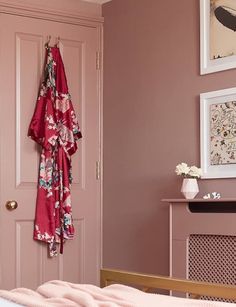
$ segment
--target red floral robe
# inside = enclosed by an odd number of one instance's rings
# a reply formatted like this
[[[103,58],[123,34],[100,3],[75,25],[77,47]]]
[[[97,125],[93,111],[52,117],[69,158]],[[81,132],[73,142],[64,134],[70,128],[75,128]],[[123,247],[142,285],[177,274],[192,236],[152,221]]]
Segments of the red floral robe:
[[[35,220],[34,239],[43,241],[49,243],[49,250],[50,256],[57,256],[57,243],[60,243],[60,252],[63,253],[63,243],[65,239],[72,239],[74,235],[74,229],[72,220],[71,199],[70,186],[72,181],[71,172],[71,155],[76,151],[77,147],[76,141],[81,138],[81,134],[77,120],[68,91],[67,82],[63,64],[59,48],[55,47],[47,47],[47,52],[44,81],[42,83],[34,114],[31,121],[28,134],[31,138],[42,146],[39,174],[38,188]]]

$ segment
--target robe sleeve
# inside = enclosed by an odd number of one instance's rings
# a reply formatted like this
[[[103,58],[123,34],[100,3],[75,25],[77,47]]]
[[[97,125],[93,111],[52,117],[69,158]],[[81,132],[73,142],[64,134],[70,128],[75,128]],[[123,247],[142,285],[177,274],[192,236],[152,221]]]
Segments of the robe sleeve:
[[[76,141],[82,137],[79,125],[75,113],[71,99],[68,89],[66,76],[65,72],[65,68],[62,60],[60,52],[58,52],[58,49],[53,49],[52,52],[53,56],[56,60],[57,64],[54,68],[55,70],[55,83],[57,95],[56,96],[55,105],[58,127],[59,138],[59,142],[62,146],[67,154],[70,156],[76,152],[77,148]]]
[[[46,149],[48,149],[52,146],[54,146],[56,142],[58,137],[58,133],[57,129],[56,120],[53,108],[52,94],[49,88],[44,95],[40,95],[37,101],[36,107],[28,129],[28,136],[32,138],[36,142],[42,146]]]

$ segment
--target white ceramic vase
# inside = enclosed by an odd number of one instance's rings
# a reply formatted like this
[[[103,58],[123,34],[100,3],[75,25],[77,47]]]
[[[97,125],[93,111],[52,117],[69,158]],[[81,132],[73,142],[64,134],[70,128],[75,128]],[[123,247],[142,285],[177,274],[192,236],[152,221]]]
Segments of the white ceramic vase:
[[[181,189],[182,194],[183,194],[186,199],[192,199],[198,194],[199,190],[197,179],[193,178],[184,178],[183,181]]]

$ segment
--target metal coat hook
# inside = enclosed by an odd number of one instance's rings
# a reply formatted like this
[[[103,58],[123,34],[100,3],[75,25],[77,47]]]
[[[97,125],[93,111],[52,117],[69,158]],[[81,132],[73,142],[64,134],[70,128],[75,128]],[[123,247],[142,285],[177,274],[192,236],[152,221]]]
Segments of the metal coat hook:
[[[58,47],[59,47],[60,40],[60,36],[59,36],[55,39],[57,39],[55,46]]]
[[[51,39],[51,35],[48,35],[47,38],[47,42],[45,43],[45,47],[48,48],[49,46],[49,44]]]

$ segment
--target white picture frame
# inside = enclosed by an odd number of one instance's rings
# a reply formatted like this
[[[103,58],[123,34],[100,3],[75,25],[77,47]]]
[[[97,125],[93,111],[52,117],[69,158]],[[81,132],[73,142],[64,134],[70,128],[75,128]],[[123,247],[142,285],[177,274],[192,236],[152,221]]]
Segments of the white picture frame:
[[[227,154],[232,156],[230,151],[227,150],[228,148],[235,149],[235,156],[236,156],[236,87],[232,88],[209,92],[200,94],[200,161],[202,172],[201,178],[232,178],[236,177],[236,158],[234,164],[231,159],[229,164],[225,159],[223,163],[222,162],[218,164],[214,164],[214,156],[217,152],[218,158],[221,154],[225,156],[225,149]],[[220,137],[224,131],[230,131],[231,128],[235,136],[233,138],[230,136],[225,138]],[[220,144],[226,140],[229,140],[226,146],[220,147],[214,144]],[[229,118],[228,107],[233,105],[233,109],[231,111],[231,118]],[[218,131],[221,131],[216,138],[214,134],[216,126]],[[231,125],[231,121],[235,123],[234,125]],[[231,145],[234,147],[226,147]],[[220,155],[218,155],[219,151]]]
[[[235,49],[236,43],[236,37],[234,41],[231,39],[235,32],[222,25],[215,17],[211,12],[210,0],[200,0],[200,74],[202,75],[230,69],[236,68],[236,53]],[[229,48],[230,51],[222,57],[220,58],[211,59],[210,52],[211,47],[210,46],[211,39],[210,38],[210,24],[212,27],[212,22],[218,23],[217,27],[218,35],[217,40],[219,46],[219,41],[224,38],[224,40],[228,39],[227,42],[232,45],[232,48]],[[236,6],[235,0],[226,0],[232,2],[232,5]],[[225,47],[225,41],[220,45]]]

